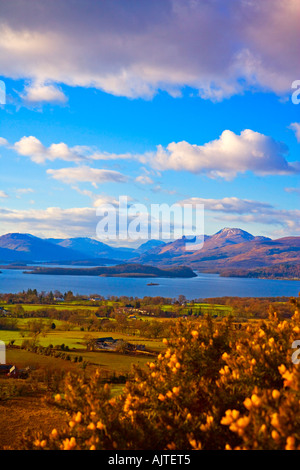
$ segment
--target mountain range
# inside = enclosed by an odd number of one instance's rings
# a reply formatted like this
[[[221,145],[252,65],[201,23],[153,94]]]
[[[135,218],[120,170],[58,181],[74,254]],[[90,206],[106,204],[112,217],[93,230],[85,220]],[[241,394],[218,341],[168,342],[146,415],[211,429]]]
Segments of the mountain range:
[[[287,237],[276,239],[272,239],[260,236],[256,237],[247,232],[237,228],[225,228],[211,236],[205,236],[203,248],[200,250],[190,252],[186,251],[184,239],[177,240],[160,247],[155,248],[133,260],[142,263],[154,263],[158,265],[173,265],[171,264],[185,265],[202,272],[217,272],[221,273],[230,270],[231,273],[242,271],[244,273],[257,268],[281,265],[281,272],[283,264],[296,265],[300,264],[300,237]],[[277,269],[273,269],[274,274]]]
[[[165,245],[164,241],[156,240],[149,240],[136,249],[124,247],[116,248],[94,239],[83,237],[64,239],[56,239],[52,238],[44,239],[29,234],[15,233],[10,233],[0,236],[0,262],[51,262],[90,260],[104,261],[110,263],[129,260],[161,245]]]
[[[271,267],[271,272],[276,275],[276,267],[280,268],[280,273],[284,272],[284,266],[300,266],[300,237],[287,237],[276,239],[253,235],[238,228],[224,228],[215,234],[205,236],[202,249],[194,251],[186,251],[186,237],[168,243],[158,240],[149,240],[136,249],[123,247],[116,248],[91,238],[47,239],[42,239],[29,234],[12,233],[0,236],[0,262],[39,262],[43,261],[60,263],[70,261],[78,263],[82,260],[88,260],[95,265],[129,262],[162,267],[179,266],[188,266],[193,269],[204,272],[213,272],[237,274],[241,271],[244,275],[249,271],[260,268]]]

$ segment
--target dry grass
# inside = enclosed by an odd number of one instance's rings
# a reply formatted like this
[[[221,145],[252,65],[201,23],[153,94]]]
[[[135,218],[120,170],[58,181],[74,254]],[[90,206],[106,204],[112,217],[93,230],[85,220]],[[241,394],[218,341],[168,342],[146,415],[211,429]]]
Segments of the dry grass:
[[[0,449],[9,448],[16,448],[27,428],[38,431],[49,433],[55,428],[59,429],[65,421],[66,413],[43,401],[41,397],[16,397],[5,401],[0,401]]]

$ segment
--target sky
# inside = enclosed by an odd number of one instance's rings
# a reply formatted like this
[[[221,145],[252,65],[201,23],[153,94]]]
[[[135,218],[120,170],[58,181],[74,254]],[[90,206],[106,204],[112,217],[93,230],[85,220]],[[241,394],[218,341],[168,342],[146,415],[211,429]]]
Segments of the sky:
[[[44,238],[97,237],[96,229],[99,219],[96,209],[107,203],[118,211],[119,196],[127,196],[129,204],[143,204],[147,209],[153,204],[201,204],[204,208],[204,232],[210,235],[225,227],[238,227],[253,234],[272,237],[300,236],[299,180],[300,168],[300,54],[300,0],[170,0],[67,0],[63,1],[0,0],[0,79],[6,90],[5,103],[0,104],[0,235],[11,232],[30,233]],[[111,244],[130,244],[133,240],[117,241]]]

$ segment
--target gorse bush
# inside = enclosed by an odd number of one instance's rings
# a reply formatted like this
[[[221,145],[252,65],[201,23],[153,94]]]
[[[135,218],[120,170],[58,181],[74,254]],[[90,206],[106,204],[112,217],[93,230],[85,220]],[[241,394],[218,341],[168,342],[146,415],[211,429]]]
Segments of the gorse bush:
[[[121,394],[112,398],[109,385],[104,385],[99,370],[89,379],[68,375],[65,380],[63,391],[52,398],[55,403],[67,410],[69,417],[62,429],[52,431],[51,435],[29,434],[22,443],[23,448],[34,449],[178,450],[269,449],[300,449],[300,375],[299,366],[292,362],[292,343],[300,338],[299,317],[297,311],[291,320],[280,321],[275,313],[271,313],[269,319],[244,325],[239,329],[230,317],[217,322],[208,317],[198,322],[181,321],[176,324],[170,338],[164,340],[167,349],[144,369],[134,367],[131,378],[127,381]]]

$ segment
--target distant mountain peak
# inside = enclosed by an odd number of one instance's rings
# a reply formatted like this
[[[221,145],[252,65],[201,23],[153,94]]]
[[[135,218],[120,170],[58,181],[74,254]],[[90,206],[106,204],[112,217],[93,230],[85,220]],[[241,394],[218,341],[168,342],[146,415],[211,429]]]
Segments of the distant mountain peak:
[[[34,239],[39,238],[31,234],[27,233],[24,233],[14,232],[12,233],[8,233],[1,236],[5,239]]]
[[[151,239],[143,243],[138,247],[138,251],[142,253],[152,250],[158,247],[162,247],[167,244],[163,241],[161,240]]]
[[[238,228],[234,228],[226,227],[222,229],[215,234],[216,235],[222,234],[227,236],[236,235],[241,235],[246,236],[250,238],[254,238],[255,237],[251,234],[250,233]]]

